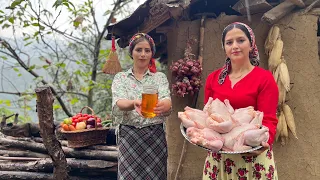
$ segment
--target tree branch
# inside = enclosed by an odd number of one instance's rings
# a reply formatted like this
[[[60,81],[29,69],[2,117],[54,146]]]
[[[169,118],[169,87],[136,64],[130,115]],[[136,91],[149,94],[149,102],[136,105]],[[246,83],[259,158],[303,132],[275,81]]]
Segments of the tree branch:
[[[93,51],[87,46],[89,45],[94,46],[88,42],[87,42],[84,40],[71,35],[63,32],[55,28],[51,25],[40,19],[39,19],[41,23],[45,25],[51,29],[52,30],[62,35],[71,40],[83,45],[83,46],[88,47],[88,48],[92,53]],[[30,4],[30,8],[34,14],[38,17],[40,17],[40,14],[39,14],[35,11],[31,5]]]
[[[91,9],[91,14],[93,18],[94,22],[94,24],[96,27],[98,33],[99,35],[100,31],[95,17],[95,13],[93,7],[89,8]]]
[[[97,72],[98,59],[100,51],[101,41],[107,29],[107,28],[111,22],[111,21],[114,16],[116,11],[122,2],[125,2],[125,0],[117,0],[109,17],[103,28],[102,32],[98,34],[98,37],[96,42],[95,43],[94,53],[93,64],[91,79],[93,83],[95,80],[96,82]],[[92,87],[89,91],[88,96],[88,105],[89,107],[93,107],[93,90]]]
[[[0,91],[0,94],[7,94],[20,96],[27,95],[33,95],[36,93],[32,93],[18,92],[12,92],[4,91]],[[60,91],[56,93],[59,94],[73,94],[81,96],[85,98],[89,98],[88,97],[86,94],[76,92],[64,91]]]
[[[40,77],[40,76],[28,67],[20,58],[16,53],[14,49],[12,48],[10,44],[0,37],[0,41],[1,43],[14,57],[23,68],[35,77],[37,78]],[[71,117],[72,115],[66,107],[66,106],[63,101],[58,95],[55,89],[50,85],[52,92],[60,104],[62,108],[67,115]],[[44,80],[41,80],[42,83],[46,85],[49,85],[49,83]]]

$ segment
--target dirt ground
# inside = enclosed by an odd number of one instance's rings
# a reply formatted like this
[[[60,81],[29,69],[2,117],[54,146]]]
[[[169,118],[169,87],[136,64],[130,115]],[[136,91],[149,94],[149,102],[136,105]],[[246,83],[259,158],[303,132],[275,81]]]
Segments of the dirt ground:
[[[319,163],[320,159],[319,149],[320,133],[316,132],[320,124],[318,118],[320,115],[319,107],[320,109],[320,68],[318,52],[317,31],[317,23],[318,17],[310,15],[301,15],[297,12],[287,16],[279,21],[283,42],[284,40],[284,56],[287,62],[292,84],[292,90],[287,96],[287,104],[292,108],[295,118],[299,140],[293,139],[290,133],[290,138],[285,146],[281,146],[279,142],[274,143],[274,152],[279,178],[281,180],[304,179],[313,180],[320,179]],[[246,23],[251,26],[255,33],[261,60],[261,67],[267,68],[267,58],[264,52],[264,42],[270,26],[260,21],[262,15],[254,15],[250,24],[244,17],[230,16],[226,16],[215,19],[207,19],[205,23],[204,53],[203,72],[203,81],[214,70],[223,66],[225,55],[221,46],[221,34],[225,26],[230,23],[236,21],[240,21]],[[190,99],[173,98],[173,107],[174,111],[167,122],[167,135],[169,148],[168,169],[168,179],[174,179],[179,162],[184,139],[181,134],[179,129],[180,121],[177,117],[177,112],[182,110],[186,105],[191,103]],[[188,38],[199,37],[200,20],[195,21],[180,22],[175,25],[172,31],[167,34],[168,38],[168,60],[169,64],[183,57],[183,52]],[[187,149],[185,158],[181,168],[181,179],[191,179],[189,180],[201,179],[203,166],[206,155],[206,151],[187,143]],[[203,87],[198,99],[198,107],[200,110],[203,106]],[[193,47],[193,53],[198,54],[198,48],[196,44]],[[172,76],[168,73],[169,82]]]

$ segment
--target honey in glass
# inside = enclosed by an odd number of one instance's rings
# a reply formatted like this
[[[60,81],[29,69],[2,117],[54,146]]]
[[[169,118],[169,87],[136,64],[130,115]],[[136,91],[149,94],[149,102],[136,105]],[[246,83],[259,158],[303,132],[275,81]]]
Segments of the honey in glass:
[[[156,115],[154,112],[154,108],[156,107],[158,100],[158,91],[157,87],[153,86],[144,86],[143,89],[142,96],[141,113],[145,118],[152,118],[156,116]]]

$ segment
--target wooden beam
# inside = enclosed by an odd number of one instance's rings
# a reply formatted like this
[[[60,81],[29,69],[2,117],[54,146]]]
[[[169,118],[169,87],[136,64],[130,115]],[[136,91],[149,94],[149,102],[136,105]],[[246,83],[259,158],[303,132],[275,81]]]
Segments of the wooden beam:
[[[161,26],[156,28],[156,33],[160,33],[165,34],[169,32],[170,31],[172,31],[172,26]]]
[[[312,3],[304,10],[303,14],[305,14],[309,12],[313,7],[316,7],[314,6],[318,4],[320,0],[316,0]]]
[[[174,18],[178,17],[179,12],[183,12],[182,11],[180,7],[176,8],[170,8],[165,12],[160,13],[162,14],[156,14],[153,16],[149,16],[145,22],[139,27],[135,30],[125,34],[128,36],[124,36],[120,38],[117,42],[119,46],[123,48],[127,46],[128,45],[128,41],[132,35],[138,32],[138,31],[141,32],[148,33],[162,25],[163,23],[172,18]]]
[[[301,8],[304,8],[305,7],[305,3],[301,0],[287,0],[289,1],[297,6]]]
[[[280,19],[292,11],[292,10],[297,6],[291,2],[287,1],[281,3],[277,6],[265,13],[264,14],[262,18],[262,21],[264,21],[270,24],[274,24],[275,23]]]
[[[315,0],[304,0],[304,4],[307,6],[311,5]],[[320,4],[318,4],[313,7],[320,7]]]
[[[273,7],[265,0],[249,0],[248,2],[249,4],[250,14],[254,14],[259,13],[266,12],[266,11],[271,9]],[[242,14],[242,15],[246,15],[247,13],[247,9],[246,5],[245,0],[241,0],[239,1],[231,8],[238,12]]]
[[[139,27],[139,31],[142,32],[147,33],[151,31],[162,24],[163,23],[167,20],[171,18],[170,14],[168,11],[166,14],[165,12],[162,16],[150,17],[148,19],[145,24],[144,22],[142,25],[142,26]],[[135,33],[134,31],[133,35]]]
[[[320,8],[314,8],[307,13],[309,14],[317,16],[320,16]]]

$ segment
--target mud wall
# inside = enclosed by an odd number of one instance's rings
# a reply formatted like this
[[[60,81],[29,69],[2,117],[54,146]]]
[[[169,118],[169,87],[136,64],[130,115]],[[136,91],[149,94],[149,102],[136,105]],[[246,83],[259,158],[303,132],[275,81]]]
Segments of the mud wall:
[[[314,16],[301,16],[295,13],[294,15],[283,18],[279,23],[284,43],[284,54],[288,67],[292,84],[293,82],[291,91],[287,96],[288,105],[293,109],[298,133],[298,140],[295,140],[291,135],[287,145],[282,146],[278,143],[275,144],[274,149],[278,172],[281,180],[304,179],[316,180],[320,179],[320,163],[319,165],[320,156],[319,152],[320,146],[320,136],[319,131],[320,123],[319,119],[320,115],[319,107],[320,109],[320,68],[318,52],[317,31],[317,25],[318,17]]]
[[[320,124],[317,117],[320,117],[320,96],[320,71],[316,33],[317,29],[317,17],[309,15],[300,16],[295,13],[283,18],[279,23],[281,30],[284,43],[284,55],[287,60],[287,62],[293,85],[292,91],[288,95],[288,103],[293,110],[295,115],[298,132],[299,140],[296,140],[290,137],[289,143],[282,147],[279,143],[275,143],[274,148],[274,153],[280,179],[320,179],[319,163],[320,155],[317,151],[319,148],[320,134],[316,132]],[[225,55],[221,46],[221,35],[224,27],[230,23],[236,21],[244,22],[251,26],[255,33],[260,54],[261,62],[261,67],[267,68],[267,58],[264,52],[264,42],[270,26],[261,22],[261,15],[252,16],[252,21],[250,24],[245,17],[229,16],[220,17],[217,19],[206,19],[205,24],[204,53],[203,72],[203,81],[213,71],[218,68],[223,66]],[[189,97],[183,99],[172,96],[174,110],[167,123],[167,136],[169,148],[168,169],[168,179],[174,179],[180,159],[184,139],[181,134],[179,129],[180,121],[177,117],[177,112],[182,111],[185,106],[191,104],[191,98]],[[187,38],[199,38],[199,32],[200,20],[195,21],[178,22],[168,34],[168,64],[183,57],[184,50]],[[206,155],[206,151],[187,143],[187,151],[181,167],[181,179],[201,179],[203,166]],[[197,108],[201,109],[203,106],[203,87],[198,99]],[[197,44],[193,46],[193,53],[198,54],[198,47]],[[169,81],[171,81],[171,75],[168,73]]]

